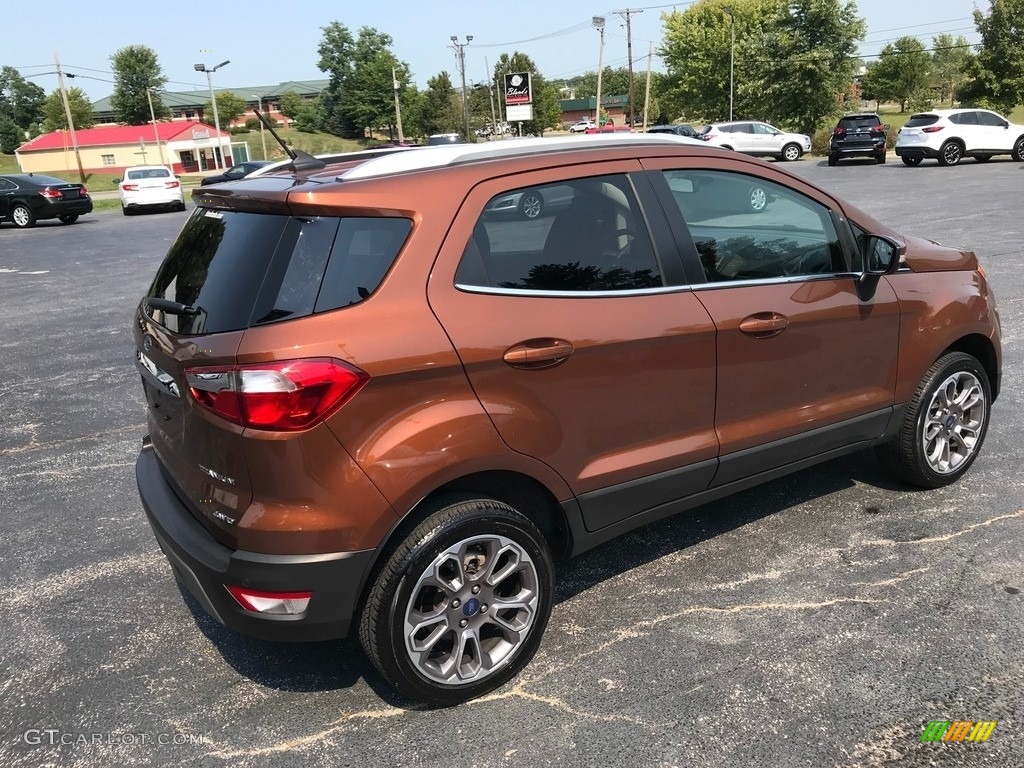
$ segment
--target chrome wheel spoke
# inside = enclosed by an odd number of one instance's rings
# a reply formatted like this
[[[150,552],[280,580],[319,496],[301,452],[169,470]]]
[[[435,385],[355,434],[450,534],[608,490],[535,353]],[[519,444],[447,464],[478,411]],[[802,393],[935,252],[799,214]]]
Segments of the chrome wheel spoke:
[[[445,633],[450,630],[448,619],[442,608],[441,615],[427,616],[414,611],[410,613],[410,620],[414,622],[410,639],[410,645],[416,653],[429,653]]]
[[[455,674],[463,681],[470,682],[479,677],[481,671],[484,667],[483,660],[481,656],[480,641],[475,629],[469,628],[459,634],[459,640],[455,656]]]

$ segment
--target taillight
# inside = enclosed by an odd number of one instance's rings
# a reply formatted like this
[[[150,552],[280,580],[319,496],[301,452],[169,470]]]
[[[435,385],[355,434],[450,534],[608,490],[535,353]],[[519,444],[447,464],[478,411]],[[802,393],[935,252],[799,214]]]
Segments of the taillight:
[[[46,187],[38,193],[45,198],[53,200],[60,199],[63,197],[60,191],[49,187]]]
[[[126,191],[137,191],[139,187],[137,184],[123,184],[122,189]]]
[[[270,592],[245,588],[233,585],[225,585],[227,590],[243,609],[250,612],[277,615],[297,615],[305,612],[312,597],[312,591],[290,592]]]
[[[87,197],[89,194],[87,189],[85,186],[81,186],[79,192],[80,197]]]
[[[306,429],[321,421],[350,400],[370,378],[365,372],[332,358],[311,358],[262,364],[226,367],[200,367],[188,369],[185,374],[190,393],[196,402],[222,418],[244,427],[267,430],[292,431]]]
[[[932,133],[940,131],[945,127],[938,124],[938,126],[930,126],[922,128],[923,133]]]
[[[170,182],[165,182],[165,187],[168,188],[176,188],[180,186],[180,183],[177,181],[168,181]]]
[[[845,128],[837,126],[834,130],[834,135],[839,136],[840,136],[844,135],[846,131]]]
[[[884,127],[880,125],[876,126],[872,126],[869,131],[870,133],[884,135],[885,131]]]

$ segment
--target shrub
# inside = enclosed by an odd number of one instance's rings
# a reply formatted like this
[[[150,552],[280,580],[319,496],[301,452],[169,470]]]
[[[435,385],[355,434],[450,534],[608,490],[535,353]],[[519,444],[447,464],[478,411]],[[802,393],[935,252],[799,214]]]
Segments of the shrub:
[[[253,118],[248,118],[245,122],[245,127],[250,130],[258,130],[262,124],[260,120],[255,117],[251,117]]]
[[[230,129],[230,133],[233,135],[245,134],[250,133],[250,129],[245,126],[235,126]]]
[[[811,154],[822,156],[828,155],[829,151],[830,139],[833,132],[831,128],[821,128],[812,135],[811,148]]]

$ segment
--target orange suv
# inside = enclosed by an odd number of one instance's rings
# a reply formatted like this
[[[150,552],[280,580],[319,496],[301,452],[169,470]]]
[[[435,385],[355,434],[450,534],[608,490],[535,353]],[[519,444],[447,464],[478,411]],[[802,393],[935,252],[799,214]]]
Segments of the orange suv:
[[[148,409],[148,433],[137,461],[138,488],[152,528],[177,577],[211,615],[227,626],[255,637],[287,641],[335,638],[355,633],[378,671],[407,697],[437,705],[453,705],[489,692],[519,673],[538,648],[554,602],[553,559],[578,554],[630,529],[849,452],[871,447],[898,477],[916,486],[939,487],[961,477],[979,456],[1001,380],[1000,327],[992,291],[975,254],[895,232],[845,202],[771,164],[673,137],[637,133],[437,147],[323,168],[316,164],[193,192],[196,206],[136,311],[133,336]],[[561,200],[533,218],[493,215],[492,201],[528,189]]]

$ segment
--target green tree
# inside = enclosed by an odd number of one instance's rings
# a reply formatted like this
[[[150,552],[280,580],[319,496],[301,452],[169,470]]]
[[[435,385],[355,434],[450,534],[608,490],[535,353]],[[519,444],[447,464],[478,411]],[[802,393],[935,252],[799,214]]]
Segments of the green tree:
[[[932,73],[934,81],[940,85],[940,100],[949,99],[951,107],[953,105],[957,84],[963,82],[966,78],[966,69],[972,56],[969,43],[964,36],[954,37],[946,32],[933,37],[932,43]]]
[[[979,8],[974,10],[974,21],[982,42],[978,54],[970,60],[967,73],[971,80],[959,93],[962,101],[988,106],[1007,114],[1016,106],[1024,101],[1024,0],[991,0],[990,12],[986,15]]]
[[[90,128],[95,124],[91,103],[82,90],[76,87],[67,90],[68,101],[74,125],[77,130]],[[59,90],[55,90],[46,97],[43,108],[44,121],[43,126],[45,131],[66,130],[68,126],[66,114],[62,98]]]
[[[18,147],[25,141],[24,130],[10,117],[6,115],[0,115],[0,153],[9,154],[13,154]]]
[[[215,93],[217,109],[217,115],[221,128],[226,128],[248,110],[248,103],[231,91],[219,91]],[[208,98],[203,107],[204,121],[211,125],[214,116],[211,102]]]
[[[46,96],[45,91],[37,85],[26,80],[22,76],[16,69],[10,66],[5,66],[0,69],[0,116],[7,116],[21,128],[28,129],[31,124],[42,119],[43,106]]]
[[[905,111],[908,105],[926,100],[931,82],[931,66],[932,58],[919,39],[911,36],[904,36],[883,47],[876,63],[869,69],[869,89],[872,97],[877,101],[896,101],[900,103],[901,112]]]
[[[867,30],[865,20],[858,15],[856,3],[837,0],[790,0],[778,8],[767,47],[774,55],[774,71],[763,76],[760,94],[762,100],[762,114],[782,124],[811,135],[825,120],[840,111],[841,97],[851,91],[856,68],[856,51]]]
[[[309,102],[304,99],[295,91],[289,90],[282,94],[280,99],[279,110],[281,113],[290,118],[296,118],[303,106]]]
[[[427,90],[422,94],[415,126],[420,136],[457,131],[461,123],[461,99],[455,93],[450,76],[446,70],[427,80]]]
[[[152,87],[152,99],[153,113],[158,119],[170,116],[170,111],[163,103],[159,92],[167,81],[163,76],[156,53],[149,47],[141,45],[132,45],[117,50],[110,58],[114,75],[115,87],[111,99],[111,104],[117,116],[118,121],[131,125],[141,125],[150,122],[150,109],[146,89]]]

